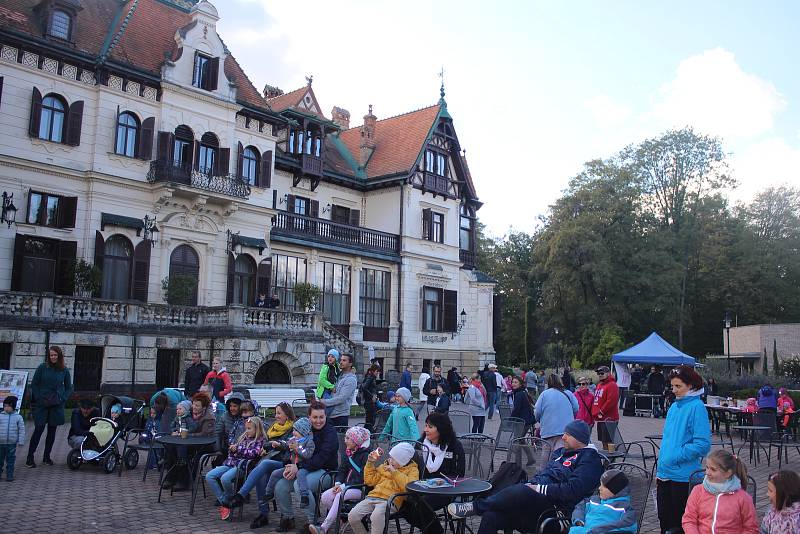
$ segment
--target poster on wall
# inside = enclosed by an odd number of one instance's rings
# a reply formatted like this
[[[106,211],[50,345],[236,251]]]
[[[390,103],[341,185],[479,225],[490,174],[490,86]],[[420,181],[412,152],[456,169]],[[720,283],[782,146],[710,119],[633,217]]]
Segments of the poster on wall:
[[[28,371],[0,370],[0,403],[9,395],[17,396],[17,402],[16,411],[20,410],[27,381]]]

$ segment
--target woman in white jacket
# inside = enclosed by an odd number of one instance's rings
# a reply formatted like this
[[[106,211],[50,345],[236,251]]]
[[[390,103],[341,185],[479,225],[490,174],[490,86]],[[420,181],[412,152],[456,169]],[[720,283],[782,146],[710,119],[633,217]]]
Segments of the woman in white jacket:
[[[485,423],[487,399],[487,394],[481,381],[478,372],[473,372],[471,379],[470,384],[465,394],[464,401],[467,407],[467,411],[472,417],[473,422],[471,431],[474,433],[483,433]]]

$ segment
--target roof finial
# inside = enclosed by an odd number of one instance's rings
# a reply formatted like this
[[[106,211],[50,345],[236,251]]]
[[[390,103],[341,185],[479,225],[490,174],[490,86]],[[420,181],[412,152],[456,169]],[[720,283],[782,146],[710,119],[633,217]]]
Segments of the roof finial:
[[[371,115],[373,114],[373,105],[371,104],[369,104],[368,109],[369,110],[368,114]]]
[[[445,93],[444,80],[445,70],[443,66],[442,66],[440,71],[437,75],[441,78],[440,95],[440,104],[442,104],[446,106],[445,97]]]
[[[312,85],[313,81],[313,74],[310,75],[305,77],[306,81],[307,79],[307,85],[310,87]]]

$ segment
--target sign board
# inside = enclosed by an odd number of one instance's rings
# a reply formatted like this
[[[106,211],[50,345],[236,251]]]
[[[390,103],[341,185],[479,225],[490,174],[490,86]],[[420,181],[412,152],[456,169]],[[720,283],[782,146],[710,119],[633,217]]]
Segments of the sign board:
[[[17,403],[16,410],[18,411],[21,406],[27,381],[28,371],[0,370],[0,403],[8,396],[12,395],[17,397]]]

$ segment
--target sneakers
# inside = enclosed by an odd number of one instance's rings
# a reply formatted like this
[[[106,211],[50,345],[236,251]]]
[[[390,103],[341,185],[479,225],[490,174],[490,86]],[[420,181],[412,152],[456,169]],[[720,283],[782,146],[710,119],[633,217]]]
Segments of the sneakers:
[[[36,465],[33,459],[32,458],[28,458],[25,463],[25,466],[29,468],[36,468]]]
[[[250,529],[256,529],[265,526],[269,525],[269,517],[266,515],[260,514],[252,521],[250,525]]]
[[[300,505],[305,507],[309,505],[309,496],[306,494],[300,496]]]
[[[220,519],[224,521],[229,519],[229,518],[231,514],[231,509],[223,506],[221,506],[220,508],[219,506],[219,511]]]
[[[276,532],[289,532],[295,529],[295,523],[293,518],[282,518],[279,525],[276,530]]]
[[[450,515],[457,519],[464,519],[471,516],[475,515],[474,505],[471,501],[466,503],[452,503],[447,506],[447,510]]]

